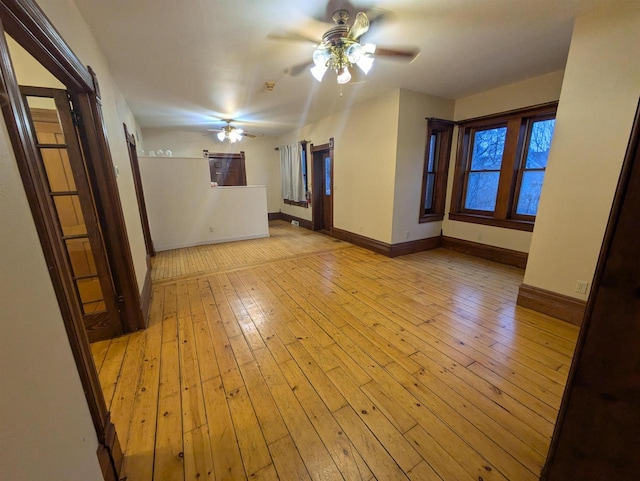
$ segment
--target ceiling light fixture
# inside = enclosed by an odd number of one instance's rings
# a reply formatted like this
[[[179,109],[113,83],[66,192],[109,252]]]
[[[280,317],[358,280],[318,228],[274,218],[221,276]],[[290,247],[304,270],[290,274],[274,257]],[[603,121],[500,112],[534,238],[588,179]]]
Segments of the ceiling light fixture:
[[[370,43],[361,44],[356,40],[369,29],[369,21],[365,13],[359,12],[352,27],[348,27],[349,13],[345,10],[337,10],[333,16],[336,26],[328,30],[323,36],[322,40],[313,53],[313,61],[314,65],[310,70],[316,80],[321,82],[327,70],[334,70],[337,75],[337,83],[342,84],[348,83],[352,78],[349,69],[356,65],[367,75],[374,62],[375,45]]]
[[[242,139],[243,135],[243,130],[229,125],[223,127],[223,129],[217,134],[217,138],[222,142],[226,140],[232,143],[238,142]]]
[[[244,137],[254,138],[257,136],[252,134],[244,132],[244,130],[240,128],[235,127],[230,124],[233,120],[231,119],[224,119],[226,125],[219,129],[208,129],[208,131],[217,133],[216,135],[219,141],[223,142],[228,141],[232,143],[239,142]]]

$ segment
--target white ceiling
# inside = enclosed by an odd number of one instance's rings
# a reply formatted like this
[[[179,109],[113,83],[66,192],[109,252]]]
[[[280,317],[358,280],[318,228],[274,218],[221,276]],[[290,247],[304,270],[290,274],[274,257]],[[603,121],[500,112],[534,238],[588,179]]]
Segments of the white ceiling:
[[[398,87],[448,98],[456,98],[563,68],[566,62],[574,17],[599,0],[360,0],[354,5],[341,0],[74,0],[107,57],[113,75],[142,127],[160,127],[203,131],[223,124],[215,118],[232,118],[238,120],[237,125],[252,133],[276,135],[325,117],[358,102]],[[345,5],[357,11],[377,7],[393,13],[362,37],[364,41],[390,46],[414,45],[420,47],[421,53],[412,64],[377,59],[366,81],[338,86],[331,71],[319,85],[307,71],[295,78],[284,73],[287,67],[310,60],[314,44],[268,40],[268,33],[298,29],[319,38],[329,26],[313,18],[329,18],[332,11]],[[275,89],[269,93],[264,84],[268,81],[276,81]]]

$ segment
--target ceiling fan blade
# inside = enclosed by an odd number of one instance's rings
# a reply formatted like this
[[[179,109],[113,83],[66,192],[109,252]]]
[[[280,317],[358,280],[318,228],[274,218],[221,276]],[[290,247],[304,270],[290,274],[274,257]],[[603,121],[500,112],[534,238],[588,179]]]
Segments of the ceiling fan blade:
[[[267,35],[267,38],[271,40],[288,41],[311,42],[309,43],[319,44],[322,40],[311,37],[313,36],[303,34],[299,32],[287,31],[280,33],[271,33]]]
[[[379,57],[383,56],[395,60],[412,62],[419,54],[421,50],[417,47],[395,48],[377,46],[375,52],[374,56]]]
[[[244,131],[241,135],[245,137],[252,138],[257,138],[257,135],[251,134],[245,132]]]
[[[223,130],[219,129],[207,129],[207,131],[212,132],[220,132]]]
[[[308,61],[310,62],[306,62],[295,65],[288,67],[285,71],[285,73],[291,76],[298,76],[304,72],[304,71],[309,69],[313,64],[313,61]]]
[[[348,37],[354,41],[369,30],[369,20],[366,14],[362,12],[358,12],[354,22],[348,33]]]

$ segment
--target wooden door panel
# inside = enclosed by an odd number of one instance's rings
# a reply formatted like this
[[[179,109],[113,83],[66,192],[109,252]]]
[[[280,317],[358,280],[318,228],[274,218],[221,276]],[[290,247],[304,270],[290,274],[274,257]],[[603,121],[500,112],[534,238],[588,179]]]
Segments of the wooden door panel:
[[[60,90],[23,87],[23,97],[30,109],[32,126],[36,134],[37,144],[41,164],[40,173],[48,190],[47,194],[51,200],[50,214],[54,223],[58,226],[59,241],[66,255],[67,270],[72,277],[76,293],[74,301],[78,303],[83,314],[88,336],[91,341],[105,339],[120,335],[123,331],[104,245],[98,223],[86,168],[77,137],[66,92]]]

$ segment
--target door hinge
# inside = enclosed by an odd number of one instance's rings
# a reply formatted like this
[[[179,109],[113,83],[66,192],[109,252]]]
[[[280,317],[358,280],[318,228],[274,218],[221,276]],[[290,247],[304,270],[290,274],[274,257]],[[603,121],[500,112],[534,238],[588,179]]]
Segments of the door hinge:
[[[76,127],[77,127],[82,125],[82,118],[80,114],[73,110],[71,112],[73,122]]]
[[[120,313],[123,310],[125,302],[124,296],[122,295],[118,295],[116,298],[117,306]]]

